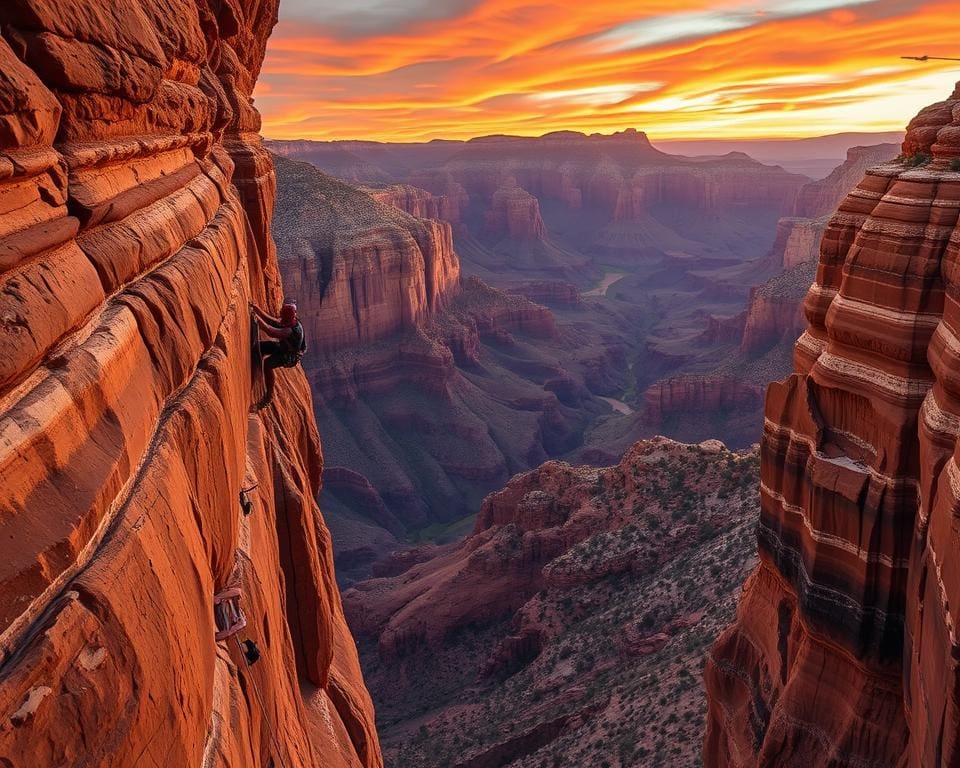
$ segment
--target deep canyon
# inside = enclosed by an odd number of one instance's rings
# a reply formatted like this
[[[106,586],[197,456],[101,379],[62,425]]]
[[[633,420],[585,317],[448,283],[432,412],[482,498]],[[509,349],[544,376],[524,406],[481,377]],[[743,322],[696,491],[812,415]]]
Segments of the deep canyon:
[[[358,142],[269,142],[279,168],[281,197],[274,228],[286,287],[305,307],[319,354],[306,363],[328,456],[324,501],[337,546],[339,571],[345,583],[370,574],[378,559],[410,538],[450,540],[464,535],[485,494],[502,487],[509,477],[553,457],[600,466],[614,463],[635,440],[659,434],[694,442],[718,436],[733,447],[747,447],[760,435],[763,389],[768,381],[788,373],[791,346],[804,327],[801,302],[814,270],[816,233],[805,243],[785,233],[808,221],[812,232],[872,162],[895,156],[893,144],[857,149],[828,177],[816,183],[737,153],[693,159],[661,153],[638,131],[609,136],[560,133],[533,139],[502,137],[409,146]],[[301,160],[340,178],[316,173]]]
[[[960,765],[959,649],[952,612],[960,597],[957,551],[960,330],[960,89],[910,122],[903,144],[850,148],[846,161],[816,181],[738,153],[689,157],[662,152],[639,131],[403,144],[263,141],[252,96],[279,0],[7,0],[0,12],[0,578],[0,765],[278,767],[548,768],[554,766],[865,766],[911,768]],[[275,311],[284,297],[298,299],[310,350],[301,368],[280,371],[275,402],[256,411],[263,374],[252,364],[250,302]],[[221,637],[225,601],[239,617]]]

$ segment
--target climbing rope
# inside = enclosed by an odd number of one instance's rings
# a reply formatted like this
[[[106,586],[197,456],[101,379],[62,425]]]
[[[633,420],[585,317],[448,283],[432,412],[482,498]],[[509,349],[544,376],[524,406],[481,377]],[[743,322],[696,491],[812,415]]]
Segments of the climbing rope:
[[[254,675],[251,673],[248,678],[252,684],[254,692],[278,760],[280,761],[280,768],[286,768],[276,735],[269,719],[259,687]],[[247,655],[239,638],[234,638],[242,657],[247,659]],[[248,661],[248,669],[250,664]]]

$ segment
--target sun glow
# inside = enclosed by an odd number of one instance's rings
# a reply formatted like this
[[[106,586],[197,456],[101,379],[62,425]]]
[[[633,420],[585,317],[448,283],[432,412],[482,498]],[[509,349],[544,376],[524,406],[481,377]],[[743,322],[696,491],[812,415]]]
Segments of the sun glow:
[[[303,0],[282,4],[284,16],[272,38],[255,99],[264,119],[263,133],[271,138],[364,139],[403,141],[470,137],[494,133],[537,135],[553,130],[612,131],[634,126],[656,137],[795,137],[846,131],[898,130],[921,106],[947,97],[960,75],[960,63],[902,61],[902,55],[957,56],[960,22],[953,0],[921,0],[907,5],[896,0],[673,1],[563,0],[523,3],[513,0],[450,0],[442,6],[417,0],[356,0],[353,13],[320,9]]]

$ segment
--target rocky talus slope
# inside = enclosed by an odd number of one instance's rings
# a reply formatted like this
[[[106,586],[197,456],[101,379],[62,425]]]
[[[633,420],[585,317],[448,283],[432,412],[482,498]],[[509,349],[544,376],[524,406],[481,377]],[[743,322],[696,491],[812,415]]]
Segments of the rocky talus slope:
[[[713,648],[706,670],[709,713],[704,759],[707,766],[899,766],[910,768],[956,765],[960,759],[960,693],[955,608],[960,598],[955,517],[960,494],[955,450],[960,429],[957,266],[960,255],[960,87],[948,100],[923,110],[909,126],[901,160],[870,170],[830,221],[823,240],[817,274],[805,304],[810,326],[795,347],[795,373],[768,390],[761,458],[760,564],[746,585],[735,622]]]
[[[421,547],[397,556],[382,577],[356,584],[343,597],[377,701],[378,717],[388,765],[406,768],[551,768],[555,766],[697,766],[706,705],[700,675],[706,649],[733,613],[738,585],[755,563],[750,555],[758,464],[756,451],[732,453],[714,440],[697,447],[659,438],[636,443],[614,467],[594,468],[551,462],[518,477],[485,500],[472,535],[458,545]]]
[[[334,580],[330,538],[315,501],[323,462],[306,379],[299,373],[281,372],[278,403],[254,416],[248,413],[256,383],[250,360],[248,300],[276,308],[282,295],[269,228],[276,182],[250,96],[277,12],[277,0],[5,0],[0,15],[0,542],[0,764],[12,768],[42,766],[317,766],[377,768],[381,763],[372,710]],[[214,594],[238,586],[247,627],[228,641],[215,642]],[[249,667],[236,641],[254,640],[263,656]],[[240,490],[251,487],[252,514],[241,511]]]

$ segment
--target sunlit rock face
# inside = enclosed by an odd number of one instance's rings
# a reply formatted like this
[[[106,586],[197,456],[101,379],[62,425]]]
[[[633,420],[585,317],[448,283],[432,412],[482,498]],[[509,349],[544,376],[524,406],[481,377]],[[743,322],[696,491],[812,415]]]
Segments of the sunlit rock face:
[[[953,520],[960,496],[956,447],[960,427],[957,263],[960,256],[960,88],[949,100],[925,109],[909,126],[901,160],[873,169],[841,205],[825,230],[816,277],[805,304],[809,327],[795,346],[795,374],[769,388],[761,456],[760,564],[745,586],[736,622],[715,645],[705,671],[710,703],[704,758],[708,766],[806,765],[921,766],[954,765],[958,760],[958,647],[951,610],[960,599],[960,576],[955,555],[959,543]]]
[[[0,559],[0,754],[5,765],[380,766],[372,710],[335,587],[329,536],[315,501],[323,462],[304,375],[282,371],[275,405],[252,417],[248,300],[276,309],[282,294],[269,226],[276,192],[272,163],[259,142],[259,117],[249,99],[277,11],[277,0],[7,0],[0,11],[0,516],[2,555]],[[227,586],[240,586],[247,628],[226,643],[214,641],[213,597]],[[250,668],[238,649],[237,639],[255,640],[263,657]],[[241,512],[240,491],[253,486],[251,516]]]
[[[818,260],[820,242],[832,215],[851,189],[856,186],[868,169],[890,161],[899,154],[901,148],[893,144],[878,145],[853,147],[848,150],[846,160],[825,178],[808,184],[801,188],[790,210],[790,215],[780,219],[777,225],[777,236],[770,258],[773,263],[789,270],[799,264]]]

